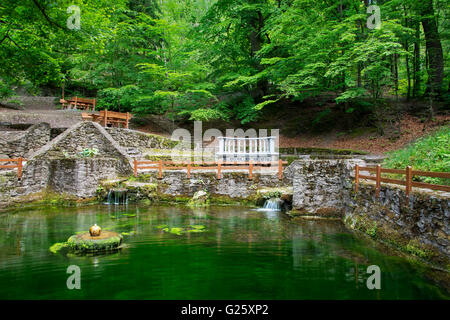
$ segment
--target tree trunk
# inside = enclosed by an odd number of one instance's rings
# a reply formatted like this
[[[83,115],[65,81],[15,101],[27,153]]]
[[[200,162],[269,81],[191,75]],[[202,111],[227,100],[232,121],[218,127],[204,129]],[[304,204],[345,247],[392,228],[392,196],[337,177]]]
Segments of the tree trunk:
[[[426,94],[430,94],[432,93],[439,96],[441,92],[444,73],[443,51],[438,31],[437,23],[434,15],[433,2],[432,0],[426,0],[423,4],[421,15],[422,19],[421,19],[425,37],[428,60],[428,78]]]
[[[407,101],[411,100],[410,99],[411,93],[411,79],[409,61],[409,55],[407,54],[405,55],[405,59],[407,78],[408,85],[407,90]],[[407,16],[407,10],[405,6],[403,6],[405,18],[405,26],[408,27],[409,27],[409,20]],[[404,45],[404,47],[405,51],[409,53],[409,45],[408,40],[405,40]]]
[[[261,37],[261,32],[264,26],[264,18],[261,11],[256,11],[257,16],[251,19],[250,24],[252,26],[251,30],[249,34],[249,38],[251,47],[250,55],[254,60],[254,64],[257,70],[260,72],[265,68],[256,57],[257,53],[261,48],[264,40]],[[268,82],[266,79],[258,80],[256,91],[252,94],[257,98],[267,95],[269,89],[268,86]]]
[[[393,58],[393,68],[394,84],[394,88],[395,92],[396,100],[398,100],[398,54],[396,53],[394,53]]]
[[[413,71],[413,97],[418,97],[420,90],[420,69],[421,71],[420,64],[420,23],[416,21],[415,26],[415,31],[414,50]]]

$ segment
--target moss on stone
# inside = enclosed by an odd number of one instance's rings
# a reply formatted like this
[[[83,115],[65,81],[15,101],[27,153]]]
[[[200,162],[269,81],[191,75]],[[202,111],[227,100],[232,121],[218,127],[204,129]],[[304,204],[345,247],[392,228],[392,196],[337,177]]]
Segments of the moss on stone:
[[[447,258],[439,254],[438,250],[431,246],[420,243],[417,239],[410,239],[402,235],[400,231],[388,228],[386,224],[379,224],[367,217],[357,216],[352,217],[346,216],[343,221],[345,225],[349,228],[367,236],[376,241],[387,245],[394,248],[404,254],[410,257],[412,256],[418,259],[416,262],[425,263],[441,269],[443,267],[447,266],[449,262]]]
[[[344,155],[366,155],[369,153],[365,151],[364,151],[348,149],[336,149],[320,148],[316,148],[310,147],[312,148],[294,147],[289,147],[287,148],[279,148],[279,152],[282,154],[321,154]]]
[[[211,195],[210,199],[210,203],[216,205],[238,205],[249,206],[253,206],[256,204],[254,195],[244,198],[234,198],[227,195]]]
[[[146,155],[145,158],[146,160],[155,161],[160,161],[158,160],[166,161],[170,161],[172,160],[172,156],[166,155]]]
[[[97,204],[98,202],[97,197],[85,198],[79,198],[73,195],[68,194],[64,193],[57,193],[49,189],[46,189],[41,191],[23,196],[15,198],[12,202],[8,203],[0,208],[0,212],[8,210],[8,212],[15,212],[27,210],[32,210],[47,207],[68,207],[84,205]]]
[[[105,231],[104,233],[108,232],[111,235],[103,239],[93,239],[92,237],[86,236],[89,233],[85,233],[71,236],[67,241],[68,248],[74,251],[79,252],[84,252],[105,251],[114,250],[118,248],[122,242],[123,236],[117,233]]]
[[[49,249],[52,253],[56,254],[61,250],[68,247],[68,243],[67,242],[64,242],[60,243],[56,243],[52,245]]]
[[[434,254],[432,250],[427,249],[424,245],[420,244],[417,240],[412,240],[405,246],[406,251],[414,255],[423,259],[428,260],[434,256]]]

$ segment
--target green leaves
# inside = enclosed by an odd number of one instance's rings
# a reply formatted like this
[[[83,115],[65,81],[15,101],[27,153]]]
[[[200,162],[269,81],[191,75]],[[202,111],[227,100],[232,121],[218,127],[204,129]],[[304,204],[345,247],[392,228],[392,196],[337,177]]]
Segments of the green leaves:
[[[363,88],[357,87],[355,88],[351,88],[347,90],[340,95],[335,99],[337,103],[340,103],[347,102],[361,98],[366,96],[367,92],[367,90]]]
[[[0,97],[11,96],[13,87],[26,85],[33,93],[41,87],[59,88],[64,80],[66,94],[98,93],[99,107],[114,110],[163,114],[173,119],[180,118],[200,120],[236,118],[245,123],[257,120],[262,109],[281,100],[300,100],[331,92],[337,95],[336,102],[360,105],[370,97],[372,105],[376,105],[386,94],[395,90],[403,93],[410,89],[403,58],[408,57],[411,71],[414,57],[409,52],[417,39],[420,46],[423,36],[421,30],[416,34],[414,24],[421,21],[423,4],[412,0],[390,0],[381,2],[382,29],[369,30],[366,26],[367,14],[365,4],[354,0],[339,2],[307,0],[164,0],[88,0],[75,2],[81,9],[81,30],[75,31],[66,28],[68,1],[52,2],[39,0],[40,8],[32,1],[3,0],[0,11]],[[440,10],[436,16],[442,35],[445,58],[448,63],[448,41],[444,39],[449,30],[444,18],[447,11]],[[418,65],[425,65],[423,47],[419,53]],[[398,67],[397,78],[393,77],[394,61]],[[427,81],[426,75],[417,70],[422,76],[422,82]],[[435,7],[441,8],[444,3],[438,2]],[[347,112],[353,111],[352,107],[347,107]]]

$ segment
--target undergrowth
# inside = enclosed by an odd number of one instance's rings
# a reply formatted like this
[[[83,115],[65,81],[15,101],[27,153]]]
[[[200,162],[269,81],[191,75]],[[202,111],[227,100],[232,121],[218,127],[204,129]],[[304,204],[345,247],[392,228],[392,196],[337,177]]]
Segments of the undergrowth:
[[[450,172],[450,126],[445,126],[429,135],[425,136],[419,139],[415,142],[402,149],[387,153],[387,157],[383,164],[383,167],[399,169],[403,169],[408,166],[412,166],[413,170],[418,170],[438,172]],[[443,178],[423,177],[414,176],[414,181],[450,185],[450,179]]]

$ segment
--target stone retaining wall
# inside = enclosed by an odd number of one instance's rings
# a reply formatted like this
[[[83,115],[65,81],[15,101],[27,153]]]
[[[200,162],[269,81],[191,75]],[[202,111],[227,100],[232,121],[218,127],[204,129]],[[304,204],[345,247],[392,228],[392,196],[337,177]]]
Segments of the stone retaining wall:
[[[149,172],[138,176],[138,181],[122,181],[118,180],[110,181],[106,181],[102,184],[105,192],[102,197],[106,197],[107,192],[111,189],[120,188],[125,188],[132,192],[139,194],[138,198],[142,199],[146,197],[151,198],[161,196],[168,199],[173,198],[183,198],[187,200],[193,196],[196,191],[205,190],[210,194],[212,198],[221,199],[225,202],[234,201],[255,202],[261,197],[265,196],[267,192],[279,190],[279,192],[289,197],[292,192],[289,187],[292,183],[291,178],[287,175],[280,181],[277,174],[253,174],[253,180],[248,180],[248,172],[222,172],[222,178],[218,180],[216,171],[200,171],[196,170],[191,172],[191,179],[187,178],[186,171],[174,171],[163,172],[162,179],[158,180],[158,172]],[[147,191],[151,192],[151,195],[146,195]],[[156,190],[156,195],[152,192]]]
[[[409,201],[406,197],[404,187],[382,183],[379,198],[375,198],[375,184],[362,182],[359,187],[359,193],[352,192],[346,203],[345,223],[351,228],[360,230],[372,237],[392,244],[410,253],[448,267],[450,255],[449,249],[450,239],[449,221],[450,215],[450,193],[432,191],[414,188]]]
[[[23,169],[23,175],[21,180],[19,180],[15,171],[4,172],[0,173],[0,208],[5,207],[12,203],[20,202],[25,197],[31,194],[46,191],[51,191],[57,193],[64,193],[81,198],[88,198],[96,196],[96,192],[101,180],[115,178],[121,174],[117,171],[119,159],[86,158],[84,159],[36,159],[28,161]]]
[[[64,192],[82,198],[94,197],[101,180],[114,178],[118,176],[117,168],[119,160],[115,159],[100,159],[75,159],[53,160],[49,162],[48,173],[49,173],[47,187],[59,193]]]
[[[22,124],[24,125],[37,124],[44,122],[49,123],[52,128],[68,128],[80,122],[82,122],[81,111],[69,110],[38,110],[16,111],[11,110],[7,112],[0,112],[0,123],[9,123],[17,125]]]
[[[159,136],[133,130],[129,129],[122,129],[110,127],[104,129],[118,142],[120,146],[125,147],[143,148],[164,149],[171,149],[177,145],[179,141],[173,141],[169,139]]]
[[[11,158],[25,157],[26,158],[30,156],[34,152],[46,144],[50,141],[51,133],[51,129],[49,124],[45,123],[40,123],[32,126],[25,131],[23,131],[5,134],[0,138],[0,155],[5,155]]]
[[[97,123],[91,122],[81,122],[63,132],[49,143],[31,155],[31,159],[38,159],[42,160],[51,159],[81,159],[80,153],[85,149],[97,149],[98,153],[91,158],[108,159],[117,159],[117,170],[118,174],[127,175],[132,173],[132,163],[123,149],[108,133],[102,126]]]
[[[350,160],[314,160],[304,159],[294,161],[289,168],[293,177],[293,206],[296,215],[307,215],[314,214],[326,216],[343,216],[345,208],[345,201],[349,196],[352,185],[352,175],[353,169],[356,163],[363,164],[364,162],[356,159]]]

